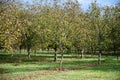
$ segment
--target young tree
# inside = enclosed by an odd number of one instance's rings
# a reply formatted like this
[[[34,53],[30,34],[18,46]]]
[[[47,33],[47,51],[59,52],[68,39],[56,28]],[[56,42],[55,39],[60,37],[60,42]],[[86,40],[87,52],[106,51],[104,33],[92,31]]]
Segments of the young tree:
[[[102,24],[101,17],[101,13],[100,6],[99,8],[97,4],[96,1],[92,3],[91,4],[89,11],[89,17],[91,20],[92,25],[93,29],[95,32],[96,37],[98,46],[98,52],[99,50],[98,57],[98,64],[101,64],[101,58],[103,43],[102,45],[103,40],[104,30],[105,26],[103,25]]]

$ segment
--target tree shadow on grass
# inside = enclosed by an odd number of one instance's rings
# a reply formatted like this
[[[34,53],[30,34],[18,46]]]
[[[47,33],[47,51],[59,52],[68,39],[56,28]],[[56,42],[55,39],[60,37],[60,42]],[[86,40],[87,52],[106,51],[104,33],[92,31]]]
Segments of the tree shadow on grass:
[[[17,72],[28,72],[32,71],[47,70],[56,70],[59,66],[59,62],[56,63],[52,62],[53,61],[49,59],[52,57],[46,57],[34,56],[30,56],[33,58],[28,59],[27,60],[26,55],[21,55],[23,54],[18,55],[14,55],[14,57],[10,57],[10,55],[1,55],[0,53],[0,62],[1,64],[6,63],[12,63],[11,66],[15,68],[3,68],[5,67],[0,68],[0,74],[12,73]],[[120,71],[120,63],[113,60],[109,61],[105,60],[102,60],[102,64],[100,65],[97,64],[97,60],[82,60],[74,61],[70,60],[72,61],[64,61],[63,64],[63,68],[67,70],[89,70],[104,71],[108,72],[109,71]],[[27,67],[22,67],[23,65]],[[33,65],[32,67],[28,65]]]
[[[47,61],[47,62],[51,61],[50,58],[51,57],[43,56],[30,56],[32,57],[28,59],[28,56],[23,54],[19,54],[15,55],[12,57],[11,56],[7,54],[8,55],[4,54],[5,55],[1,54],[0,55],[0,64],[5,63],[22,63],[29,62],[27,63],[32,62],[36,62],[34,63],[38,62],[36,63],[41,62]]]
[[[63,68],[67,70],[89,70],[102,71],[106,72],[113,71],[120,71],[120,63],[116,62],[110,63],[104,62],[100,65],[99,66],[95,60],[92,61],[76,61],[64,62],[63,64]],[[51,62],[47,62],[45,63],[41,63],[37,64],[39,63],[36,64],[28,63],[24,65],[34,65],[37,67],[32,66],[34,67],[29,67],[29,66],[25,68],[17,68],[16,70],[10,71],[12,72],[17,72],[15,71],[20,72],[25,72],[32,71],[47,70],[57,70],[59,66],[60,63],[58,61],[57,63]]]
[[[72,61],[68,63],[67,62],[63,64],[63,67],[66,68],[73,70],[92,70],[103,71],[107,72],[112,71],[120,71],[120,63],[115,61],[108,62],[103,60],[102,59],[102,64],[100,65],[98,65],[97,61],[93,60],[94,61]]]

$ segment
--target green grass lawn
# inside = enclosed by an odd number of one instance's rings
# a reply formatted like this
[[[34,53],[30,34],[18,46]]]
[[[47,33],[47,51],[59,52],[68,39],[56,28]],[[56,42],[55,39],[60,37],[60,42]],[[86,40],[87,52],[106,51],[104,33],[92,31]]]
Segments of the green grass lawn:
[[[70,58],[66,56],[65,54],[66,58],[64,58],[63,67],[63,71],[59,71],[58,69],[59,65],[59,58],[58,60],[55,64],[55,62],[53,62],[53,57],[46,56],[42,57],[42,55],[41,54],[36,56],[34,55],[32,55],[30,59],[27,59],[27,56],[24,54],[20,54],[22,55],[17,54],[12,57],[8,54],[6,54],[0,53],[0,80],[120,80],[120,61],[118,61],[117,62],[116,57],[103,57],[102,59],[102,63],[101,65],[97,65],[97,58],[82,58],[84,59],[78,58]],[[52,54],[50,55],[52,56]]]

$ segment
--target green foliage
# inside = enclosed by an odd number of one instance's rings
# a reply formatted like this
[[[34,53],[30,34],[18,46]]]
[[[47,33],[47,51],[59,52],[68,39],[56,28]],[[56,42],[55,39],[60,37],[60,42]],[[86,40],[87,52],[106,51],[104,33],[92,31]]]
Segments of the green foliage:
[[[120,35],[120,29],[119,16],[120,10],[118,5],[109,7],[109,6],[100,7],[97,3],[98,2],[94,2],[90,4],[90,7],[85,13],[82,9],[78,1],[76,0],[75,1],[69,0],[60,4],[58,3],[60,2],[56,1],[55,0],[53,4],[48,4],[46,0],[46,4],[44,5],[42,4],[42,0],[40,0],[41,4],[37,4],[29,5],[25,8],[20,2],[14,2],[11,4],[8,2],[0,3],[0,49],[3,49],[8,51],[12,53],[14,50],[19,49],[27,49],[29,54],[31,49],[32,50],[49,49],[64,50],[62,51],[72,50],[72,49],[80,51],[85,50],[83,51],[94,53],[92,52],[100,50],[103,51],[111,50],[118,51],[120,48],[120,44],[119,39],[120,41],[119,33]]]

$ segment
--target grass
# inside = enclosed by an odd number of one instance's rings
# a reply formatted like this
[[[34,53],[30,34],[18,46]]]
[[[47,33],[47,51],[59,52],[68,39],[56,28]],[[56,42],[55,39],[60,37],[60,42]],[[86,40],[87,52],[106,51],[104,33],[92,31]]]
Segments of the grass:
[[[59,71],[58,69],[59,65],[59,58],[58,60],[55,64],[55,62],[53,62],[53,54],[47,56],[46,57],[44,53],[43,55],[38,53],[35,57],[35,55],[32,55],[30,59],[27,58],[26,54],[15,54],[12,58],[9,54],[5,53],[0,53],[0,80],[36,80],[120,80],[120,61],[116,61],[116,57],[103,57],[102,59],[102,63],[101,65],[97,65],[97,58],[86,58],[82,59],[78,57],[74,57],[74,58],[67,56],[72,56],[66,54],[64,59],[63,66],[63,71]],[[52,57],[49,57],[50,56]]]
[[[107,72],[101,71],[87,70],[73,70],[75,71],[62,72],[54,75],[50,75],[46,76],[36,79],[37,80],[119,80],[120,79],[119,74],[119,72]]]

